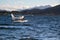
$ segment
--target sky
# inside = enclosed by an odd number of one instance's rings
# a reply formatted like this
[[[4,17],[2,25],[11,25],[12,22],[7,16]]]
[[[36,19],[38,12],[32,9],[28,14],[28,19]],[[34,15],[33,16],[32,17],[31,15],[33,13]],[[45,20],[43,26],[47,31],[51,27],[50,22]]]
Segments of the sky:
[[[12,10],[21,9],[31,8],[37,6],[41,6],[44,5],[42,6],[47,5],[55,6],[60,4],[60,0],[0,0],[0,9]]]

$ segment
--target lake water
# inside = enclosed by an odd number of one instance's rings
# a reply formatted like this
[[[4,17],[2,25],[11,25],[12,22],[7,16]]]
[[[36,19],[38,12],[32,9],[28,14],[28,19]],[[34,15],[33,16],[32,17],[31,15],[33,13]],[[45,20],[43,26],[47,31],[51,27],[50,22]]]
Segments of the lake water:
[[[26,16],[25,19],[29,21],[27,22],[23,22],[25,23],[19,22],[13,22],[11,19],[11,17],[4,16],[0,16],[0,40],[19,40],[23,37],[30,37],[34,38],[38,40],[60,40],[60,16]]]

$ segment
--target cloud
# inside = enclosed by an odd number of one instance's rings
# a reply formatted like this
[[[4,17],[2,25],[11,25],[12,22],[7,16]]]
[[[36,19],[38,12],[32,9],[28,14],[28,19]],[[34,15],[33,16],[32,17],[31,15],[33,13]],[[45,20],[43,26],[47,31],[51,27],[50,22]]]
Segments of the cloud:
[[[1,6],[0,4],[0,9],[12,11],[12,10],[21,9],[27,9],[31,7],[29,6],[19,6],[13,5],[15,6],[9,5],[3,5]]]

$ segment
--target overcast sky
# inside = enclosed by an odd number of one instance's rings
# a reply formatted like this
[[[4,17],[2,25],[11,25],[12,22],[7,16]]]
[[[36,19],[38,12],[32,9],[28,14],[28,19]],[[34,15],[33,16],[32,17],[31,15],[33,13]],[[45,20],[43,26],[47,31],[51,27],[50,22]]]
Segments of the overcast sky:
[[[0,0],[0,9],[12,10],[25,8],[30,8],[36,6],[49,5],[55,6],[56,5],[60,4],[60,0]]]

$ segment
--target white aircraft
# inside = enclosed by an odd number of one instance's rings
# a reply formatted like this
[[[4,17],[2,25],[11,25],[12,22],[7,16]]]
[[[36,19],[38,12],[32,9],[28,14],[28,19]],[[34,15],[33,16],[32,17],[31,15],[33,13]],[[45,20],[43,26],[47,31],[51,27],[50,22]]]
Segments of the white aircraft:
[[[12,19],[14,22],[27,22],[29,20],[24,20],[24,16],[15,17],[12,13],[11,15]]]
[[[24,16],[16,17],[12,14],[11,13],[12,20],[17,20],[15,19],[20,20],[18,19],[23,20],[24,18]]]

